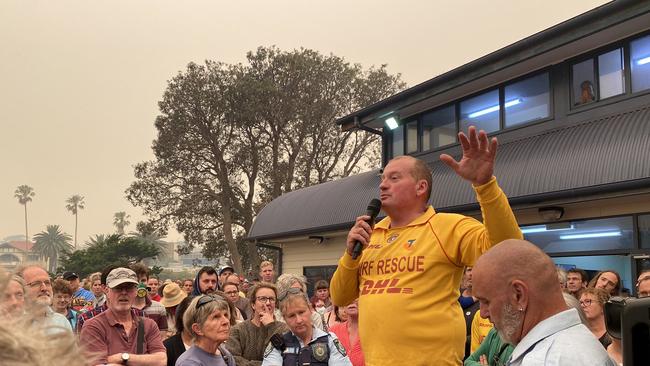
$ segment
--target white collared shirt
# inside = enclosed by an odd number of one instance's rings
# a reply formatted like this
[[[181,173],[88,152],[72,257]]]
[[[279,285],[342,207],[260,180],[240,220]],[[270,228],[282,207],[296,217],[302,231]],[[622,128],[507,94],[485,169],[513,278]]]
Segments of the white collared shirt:
[[[535,366],[539,365],[550,366],[615,366],[614,362],[610,359],[604,348],[593,334],[581,322],[577,310],[571,308],[546,319],[537,324],[517,345],[513,351],[508,364],[514,366]]]
[[[325,332],[319,328],[313,327],[313,331],[312,338],[309,343],[313,342],[317,339],[325,335],[328,335],[329,358],[328,365],[331,366],[352,366],[352,365],[348,357],[340,352],[334,342],[334,340],[338,340],[335,334]],[[272,349],[270,353],[267,351],[263,360],[262,366],[281,366],[283,363],[283,358],[281,352],[270,343],[269,344],[266,349],[268,350]],[[299,336],[297,337],[301,348],[305,346]]]

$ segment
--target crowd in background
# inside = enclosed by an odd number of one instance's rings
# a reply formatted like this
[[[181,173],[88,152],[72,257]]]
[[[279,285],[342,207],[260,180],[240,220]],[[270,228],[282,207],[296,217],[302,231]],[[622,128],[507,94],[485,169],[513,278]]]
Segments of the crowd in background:
[[[38,349],[40,343],[48,350],[47,357],[58,357],[62,364],[96,364],[92,357],[97,357],[101,364],[108,363],[110,354],[97,355],[105,349],[118,349],[116,353],[143,352],[157,353],[161,356],[147,364],[183,365],[184,358],[204,356],[206,349],[219,356],[215,364],[234,365],[272,365],[282,352],[273,346],[273,335],[298,334],[308,326],[321,336],[332,334],[328,357],[340,357],[340,364],[365,365],[358,330],[358,301],[342,308],[332,303],[327,280],[320,280],[314,284],[314,296],[307,298],[307,284],[303,275],[283,274],[276,278],[271,262],[263,262],[260,278],[248,279],[235,273],[232,267],[203,267],[194,279],[172,281],[150,276],[147,267],[140,263],[133,265],[130,269],[109,267],[101,273],[94,273],[80,279],[76,273],[67,272],[53,279],[38,265],[20,267],[12,274],[7,273],[2,281],[4,294],[0,308],[4,325],[32,329],[29,335],[14,331],[3,334],[24,346],[29,344]],[[622,363],[621,340],[609,335],[605,326],[604,305],[613,296],[629,296],[628,291],[622,291],[620,275],[614,270],[603,270],[590,279],[586,271],[574,267],[567,271],[557,268],[558,285],[562,290],[567,306],[577,309],[584,324],[618,364]],[[459,303],[465,315],[467,340],[465,365],[500,365],[509,358],[514,346],[503,341],[490,321],[481,316],[480,303],[472,292],[474,278],[471,267],[466,267],[461,285]],[[125,283],[134,294],[128,309],[136,320],[140,317],[148,319],[148,333],[159,333],[153,340],[147,335],[147,341],[155,342],[140,350],[132,347],[133,339],[123,344],[109,344],[114,338],[96,339],[98,335],[84,330],[89,324],[91,329],[99,323],[91,320],[110,309],[111,289],[120,289]],[[213,312],[221,314],[220,332],[216,338],[209,335],[203,327]],[[639,276],[636,288],[639,297],[650,297],[650,271],[645,271]],[[41,353],[26,354],[27,346],[14,355],[14,364],[27,364]],[[68,361],[70,354],[76,355],[75,361]],[[12,364],[11,351],[6,364]]]

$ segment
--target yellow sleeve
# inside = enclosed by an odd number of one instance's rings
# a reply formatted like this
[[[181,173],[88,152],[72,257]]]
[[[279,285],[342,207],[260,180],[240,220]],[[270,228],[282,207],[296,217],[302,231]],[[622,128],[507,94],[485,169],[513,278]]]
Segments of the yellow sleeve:
[[[359,285],[358,270],[360,259],[363,255],[362,255],[355,260],[348,254],[346,250],[338,262],[338,266],[330,282],[330,291],[332,302],[338,306],[347,306],[359,297]]]
[[[432,227],[440,239],[444,238],[443,245],[445,253],[452,262],[458,266],[473,266],[480,255],[501,241],[508,239],[524,239],[520,230],[507,198],[498,185],[494,176],[489,182],[481,186],[474,187],[482,211],[483,223],[470,217],[456,214],[437,214],[432,218],[439,223],[432,223]]]

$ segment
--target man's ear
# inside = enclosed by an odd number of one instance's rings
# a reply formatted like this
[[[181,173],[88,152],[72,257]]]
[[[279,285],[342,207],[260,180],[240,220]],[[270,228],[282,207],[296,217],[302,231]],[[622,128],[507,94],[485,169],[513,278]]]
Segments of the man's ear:
[[[416,195],[418,196],[426,194],[426,193],[428,189],[428,184],[426,180],[422,179],[416,182]]]
[[[514,280],[511,282],[511,286],[513,299],[517,305],[517,310],[525,310],[528,304],[529,300],[529,289],[526,283],[520,280]]]

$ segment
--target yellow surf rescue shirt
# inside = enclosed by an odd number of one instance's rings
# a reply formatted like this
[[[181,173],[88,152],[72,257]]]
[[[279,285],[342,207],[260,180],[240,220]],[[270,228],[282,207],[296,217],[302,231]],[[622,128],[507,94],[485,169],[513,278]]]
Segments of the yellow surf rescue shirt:
[[[369,244],[356,261],[346,252],[340,260],[330,286],[333,303],[347,305],[359,296],[359,330],[366,366],[389,365],[461,365],[466,337],[464,318],[458,300],[460,283],[464,266],[472,266],[480,255],[494,245],[506,239],[521,239],[522,235],[505,195],[493,177],[488,183],[474,188],[481,207],[484,224],[472,218],[457,214],[436,213],[431,206],[419,217],[405,227],[391,228],[390,216],[375,225]]]

